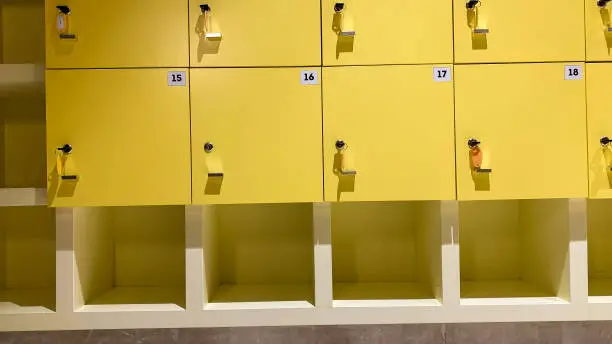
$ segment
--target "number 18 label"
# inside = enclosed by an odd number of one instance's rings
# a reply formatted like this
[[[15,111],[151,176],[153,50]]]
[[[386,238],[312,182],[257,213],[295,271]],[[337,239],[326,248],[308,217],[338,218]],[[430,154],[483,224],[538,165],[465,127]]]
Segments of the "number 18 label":
[[[580,65],[566,65],[565,68],[565,80],[582,80],[583,78],[583,67]]]

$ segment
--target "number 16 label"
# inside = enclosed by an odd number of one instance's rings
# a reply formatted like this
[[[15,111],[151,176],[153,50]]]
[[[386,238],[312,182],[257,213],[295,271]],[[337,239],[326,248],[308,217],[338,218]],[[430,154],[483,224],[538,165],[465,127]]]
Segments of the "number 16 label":
[[[582,80],[583,78],[583,67],[580,65],[566,65],[565,68],[565,80]]]
[[[318,85],[319,83],[319,78],[318,71],[316,70],[302,70],[300,76],[301,74],[301,84],[304,85]]]
[[[449,82],[452,80],[451,69],[450,67],[434,67],[433,70],[433,78],[435,82]]]

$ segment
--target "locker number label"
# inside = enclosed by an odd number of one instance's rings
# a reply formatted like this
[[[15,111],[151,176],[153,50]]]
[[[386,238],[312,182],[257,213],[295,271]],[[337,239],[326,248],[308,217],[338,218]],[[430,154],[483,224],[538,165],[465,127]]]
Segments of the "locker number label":
[[[582,80],[583,78],[583,67],[580,65],[566,65],[565,68],[565,80]]]
[[[434,82],[448,82],[452,81],[451,68],[449,67],[434,67],[433,70],[433,76]]]
[[[318,71],[314,70],[304,70],[300,72],[301,80],[301,84],[304,85],[318,85],[319,83],[319,76]]]
[[[187,80],[186,76],[186,72],[168,72],[168,86],[186,86],[186,80]]]

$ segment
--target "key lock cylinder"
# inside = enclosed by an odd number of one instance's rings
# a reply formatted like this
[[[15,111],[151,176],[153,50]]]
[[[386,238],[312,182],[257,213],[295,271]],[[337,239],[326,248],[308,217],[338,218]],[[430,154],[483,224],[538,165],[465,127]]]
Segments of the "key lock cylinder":
[[[600,10],[602,18],[604,22],[604,28],[608,33],[612,33],[612,21],[610,20],[610,16],[607,8],[608,4],[611,0],[597,0],[596,4]]]
[[[218,159],[213,153],[215,148],[212,142],[206,142],[203,147],[206,154],[206,161],[208,169],[208,173],[207,174],[209,178],[221,178],[225,175],[221,166],[221,162]]]
[[[480,26],[479,22],[479,18],[478,7],[482,4],[480,0],[469,0],[466,2],[466,6],[468,18],[468,22],[472,31],[472,35],[485,35],[489,33],[489,29]]]
[[[213,13],[210,4],[202,4],[200,5],[202,21],[198,30],[200,34],[203,34],[204,38],[208,40],[220,40],[222,37],[222,33],[219,31],[213,31],[212,14]]]
[[[72,172],[71,163],[71,154],[74,148],[69,144],[64,144],[64,145],[56,149],[57,153],[57,165],[58,173],[62,180],[77,180],[78,176]]]
[[[334,29],[340,37],[355,37],[355,32],[354,28],[346,27],[350,25],[347,22],[347,18],[345,18],[346,6],[345,2],[336,2],[334,5]]]
[[[335,143],[335,147],[340,157],[339,166],[335,167],[336,171],[340,173],[340,175],[345,176],[354,176],[357,174],[357,170],[353,166],[352,157],[351,153],[347,151],[348,145],[344,140],[338,139]]]
[[[69,6],[65,5],[56,6],[57,11],[56,28],[60,39],[76,39],[76,35],[71,32],[71,18],[72,12]]]

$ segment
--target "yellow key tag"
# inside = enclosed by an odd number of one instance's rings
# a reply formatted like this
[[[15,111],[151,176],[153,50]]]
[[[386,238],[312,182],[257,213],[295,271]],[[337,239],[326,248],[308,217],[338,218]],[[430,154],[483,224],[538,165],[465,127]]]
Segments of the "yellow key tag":
[[[63,34],[67,33],[67,26],[68,28],[67,21],[67,15],[63,14],[64,13],[59,13],[57,17],[57,29],[59,34]]]
[[[77,179],[76,167],[74,163],[74,159],[69,156],[67,156],[62,159],[64,159],[63,164],[63,170],[62,179]]]
[[[214,154],[208,154],[206,157],[206,163],[207,173],[208,177],[223,177],[223,168],[222,163],[220,158]]]
[[[354,175],[357,173],[354,154],[349,150],[346,150],[342,152],[341,172],[342,175]]]
[[[58,154],[56,158],[56,162],[57,174],[60,176],[64,175],[64,162],[66,158],[63,155],[59,154]]]

